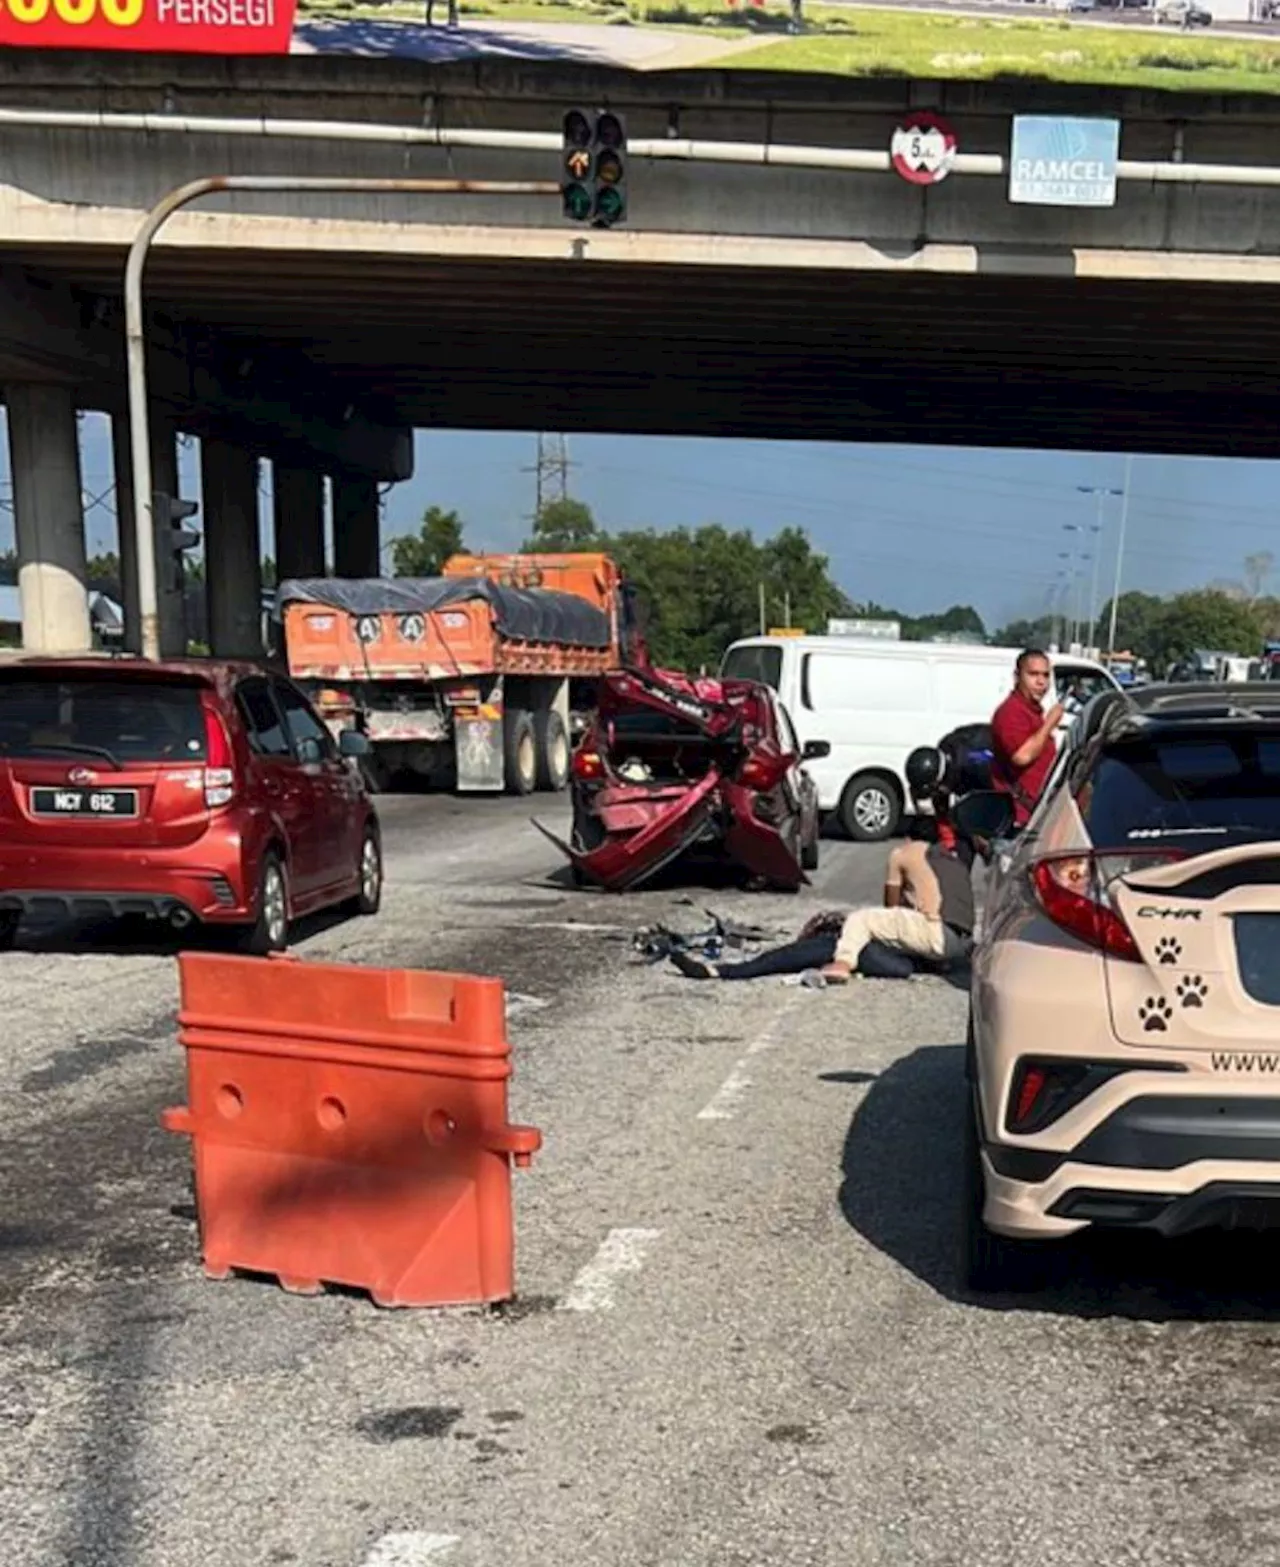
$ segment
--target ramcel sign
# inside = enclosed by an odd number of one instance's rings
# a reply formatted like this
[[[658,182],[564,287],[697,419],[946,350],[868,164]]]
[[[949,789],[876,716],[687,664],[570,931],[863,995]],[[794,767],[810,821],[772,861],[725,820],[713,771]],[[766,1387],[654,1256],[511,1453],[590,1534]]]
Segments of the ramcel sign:
[[[290,50],[297,0],[0,0],[0,46],[226,54],[286,54]]]
[[[1120,126],[1118,120],[1028,116],[1014,118],[1010,163],[1009,200],[1014,203],[1079,207],[1109,207],[1115,205]]]

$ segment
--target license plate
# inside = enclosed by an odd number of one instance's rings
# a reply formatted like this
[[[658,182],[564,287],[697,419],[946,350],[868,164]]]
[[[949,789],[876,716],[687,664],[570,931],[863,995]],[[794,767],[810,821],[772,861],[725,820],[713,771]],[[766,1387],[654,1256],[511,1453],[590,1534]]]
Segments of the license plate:
[[[112,790],[61,788],[36,788],[31,791],[31,808],[34,815],[58,817],[136,817],[138,813],[138,796],[136,790]]]

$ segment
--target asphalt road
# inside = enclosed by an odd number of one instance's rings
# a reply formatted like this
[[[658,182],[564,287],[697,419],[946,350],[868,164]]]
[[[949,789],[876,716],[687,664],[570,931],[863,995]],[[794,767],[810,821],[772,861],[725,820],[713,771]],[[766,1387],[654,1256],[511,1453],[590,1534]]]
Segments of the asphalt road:
[[[1237,1238],[1207,1249],[1079,1251],[1042,1299],[972,1303],[954,1281],[965,996],[941,980],[861,984],[848,991],[698,984],[628,961],[631,928],[661,916],[697,921],[679,886],[626,899],[571,891],[520,803],[423,799],[384,802],[391,881],[380,918],[311,930],[302,955],[500,973],[515,992],[513,1118],[541,1126],[546,1149],[516,1180],[519,1302],[502,1312],[386,1312],[352,1293],[299,1299],[264,1281],[206,1282],[198,1268],[186,1142],[157,1128],[159,1110],[184,1099],[171,958],[127,951],[83,953],[57,932],[0,959],[9,1088],[0,1101],[0,1498],[4,1561],[18,1567],[410,1567],[421,1562],[588,1567],[858,1567],[862,1564],[1213,1567],[1280,1556],[1280,1511],[1272,1479],[1280,1447],[1280,1334],[1272,1243]],[[794,898],[694,892],[710,906],[792,930],[815,908],[876,895],[882,854],[830,843],[817,889]]]

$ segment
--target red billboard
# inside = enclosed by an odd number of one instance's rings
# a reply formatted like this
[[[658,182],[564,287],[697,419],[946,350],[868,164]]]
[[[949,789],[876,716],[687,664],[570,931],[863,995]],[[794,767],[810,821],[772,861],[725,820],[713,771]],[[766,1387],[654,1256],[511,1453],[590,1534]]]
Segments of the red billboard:
[[[297,0],[0,0],[0,46],[199,53],[215,55],[258,54],[287,54],[290,50]]]

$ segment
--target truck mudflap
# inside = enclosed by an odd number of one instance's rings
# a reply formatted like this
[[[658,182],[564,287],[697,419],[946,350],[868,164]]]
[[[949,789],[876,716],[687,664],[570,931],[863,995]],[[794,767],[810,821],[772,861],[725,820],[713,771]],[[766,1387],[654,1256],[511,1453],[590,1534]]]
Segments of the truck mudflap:
[[[642,821],[633,832],[616,832],[591,850],[574,849],[534,819],[534,825],[571,860],[581,877],[614,892],[637,888],[683,854],[703,835],[718,807],[721,776],[714,767],[693,788],[645,790],[644,786],[605,790],[608,799],[597,802],[602,816],[608,813],[626,818],[627,823]]]
[[[458,705],[453,708],[455,747],[456,783],[459,792],[503,792],[505,785],[504,711],[502,685],[499,680],[481,703],[470,705]]]

